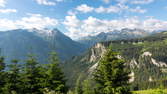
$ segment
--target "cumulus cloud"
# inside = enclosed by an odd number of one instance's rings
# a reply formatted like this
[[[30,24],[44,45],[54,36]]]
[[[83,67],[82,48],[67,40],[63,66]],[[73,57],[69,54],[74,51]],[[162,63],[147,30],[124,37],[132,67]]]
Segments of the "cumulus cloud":
[[[29,29],[34,28],[41,29],[51,26],[56,26],[58,23],[59,22],[55,19],[47,17],[45,17],[39,14],[28,14],[28,16],[26,17],[20,18],[22,19],[17,20],[13,21],[15,20],[4,19],[0,19],[0,28],[1,30],[12,29],[24,28]]]
[[[94,17],[91,17],[91,16],[84,20],[79,20],[76,16],[72,15],[74,16],[67,16],[64,22],[62,23],[64,24],[66,28],[69,32],[66,32],[67,35],[74,39],[76,39],[80,37],[84,37],[90,35],[96,35],[102,32],[108,32],[108,29],[115,30],[115,29],[119,30],[123,28],[128,28],[132,29],[136,28],[143,29],[151,31],[156,30],[165,30],[167,29],[166,24],[167,26],[167,21],[163,21],[153,18],[147,18],[147,19],[142,21],[137,17],[128,18],[116,20],[104,20],[98,19]]]
[[[79,13],[86,13],[90,12],[101,13],[118,13],[126,11],[127,12],[143,13],[145,13],[148,11],[145,9],[143,9],[139,6],[138,6],[134,8],[128,6],[124,4],[118,3],[120,4],[113,5],[107,6],[109,7],[100,6],[96,8],[91,6],[85,5],[87,4],[83,4],[79,6],[78,6],[73,10],[68,11],[68,14],[71,15],[75,15]]]
[[[63,22],[66,26],[71,27],[79,27],[81,23],[82,22],[78,19],[76,19],[78,18],[74,15],[70,16],[66,16],[65,18],[65,21]]]
[[[89,6],[85,4],[83,4],[79,6],[75,9],[78,11],[85,13],[91,12],[95,9],[94,8]]]
[[[16,13],[18,11],[15,9],[0,9],[0,13]]]
[[[6,1],[7,0],[0,0],[0,7],[5,7]]]
[[[65,1],[66,0],[35,0],[38,4],[42,5],[46,5],[51,6],[58,4],[57,3]]]
[[[132,12],[142,13],[146,13],[148,11],[145,9],[143,9],[139,6],[137,6],[137,7],[133,9],[133,8],[129,10]]]
[[[155,1],[156,0],[114,0],[121,4],[128,4],[126,3],[131,4],[149,4]]]
[[[95,12],[100,13],[117,13],[121,11],[121,8],[117,6],[111,6],[113,5],[110,6],[106,8],[102,6],[101,6],[95,9]]]
[[[16,29],[16,25],[15,24],[12,20],[6,19],[0,19],[0,29],[2,30],[6,30],[7,28],[10,29]]]
[[[132,0],[131,3],[134,4],[149,4],[155,1],[153,0]]]
[[[56,2],[47,0],[36,0],[37,3],[41,5],[56,5]]]

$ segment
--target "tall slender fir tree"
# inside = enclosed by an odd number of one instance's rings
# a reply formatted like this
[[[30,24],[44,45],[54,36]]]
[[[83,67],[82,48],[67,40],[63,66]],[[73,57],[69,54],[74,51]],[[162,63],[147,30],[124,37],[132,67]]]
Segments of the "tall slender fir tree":
[[[118,58],[118,53],[112,51],[111,46],[106,52],[104,56],[103,58],[102,56],[102,58],[98,64],[98,66],[94,74],[94,79],[96,82],[97,83],[96,88],[96,93],[101,94],[130,94],[129,87],[129,74],[130,72],[126,70],[125,66],[125,62],[122,59]]]

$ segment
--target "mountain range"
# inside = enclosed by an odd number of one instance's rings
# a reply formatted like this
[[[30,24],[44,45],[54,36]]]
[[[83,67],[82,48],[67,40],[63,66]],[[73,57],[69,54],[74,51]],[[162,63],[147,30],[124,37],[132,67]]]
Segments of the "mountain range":
[[[56,51],[61,61],[66,60],[73,56],[78,55],[84,51],[85,51],[86,47],[83,45],[79,43],[74,41],[70,38],[66,36],[57,29],[50,30],[46,30],[28,29],[17,29],[15,30],[11,30],[3,32],[0,32],[0,42],[1,54],[6,57],[7,62],[8,62],[13,59],[25,60],[28,54],[34,54],[41,63],[47,63],[47,61],[46,59],[51,51]]]
[[[44,59],[50,55],[48,54],[52,51],[56,51],[61,61],[64,61],[69,59],[74,56],[76,56],[86,51],[87,48],[89,48],[95,44],[102,41],[117,40],[125,39],[129,39],[141,37],[149,35],[150,33],[144,30],[138,29],[130,29],[126,28],[119,31],[120,30],[115,30],[111,32],[104,33],[104,32],[99,34],[95,36],[89,36],[75,41],[73,40],[69,37],[65,35],[57,29],[50,30],[48,29],[39,30],[34,28],[35,29],[20,29],[5,31],[0,32],[0,42],[1,54],[6,57],[8,63],[11,59],[14,59],[25,60],[27,55],[30,54],[35,54],[38,60],[43,63],[47,63],[47,60]]]
[[[89,36],[83,37],[78,39],[77,41],[88,46],[89,47],[90,47],[95,44],[99,42],[108,41],[115,40],[130,39],[144,37],[156,32],[152,31],[149,31],[141,29],[134,29],[124,28],[120,30],[110,30],[106,32],[102,32],[94,36]]]
[[[114,51],[118,52],[120,55],[117,57],[124,59],[126,62],[127,68],[131,69],[131,77],[130,82],[133,84],[132,87],[133,88],[137,87],[141,89],[145,89],[149,87],[155,87],[158,85],[151,85],[159,82],[158,83],[165,79],[167,75],[167,50],[166,52],[167,46],[167,32],[149,32],[144,30],[138,29],[132,29],[124,28],[126,29],[103,32],[95,36],[90,36],[83,38],[78,39],[80,40],[75,41],[65,35],[57,29],[50,30],[46,29],[42,30],[34,29],[19,29],[6,31],[4,32],[0,32],[0,47],[1,55],[5,57],[7,63],[14,59],[25,60],[28,54],[35,54],[40,63],[47,63],[47,59],[50,52],[55,51],[58,55],[59,59],[65,63],[61,64],[64,70],[66,76],[68,80],[68,85],[73,86],[77,78],[82,74],[85,79],[91,77],[94,70],[98,64],[99,61],[103,55],[107,50],[107,48],[111,45]],[[146,83],[149,84],[150,85],[146,85]]]

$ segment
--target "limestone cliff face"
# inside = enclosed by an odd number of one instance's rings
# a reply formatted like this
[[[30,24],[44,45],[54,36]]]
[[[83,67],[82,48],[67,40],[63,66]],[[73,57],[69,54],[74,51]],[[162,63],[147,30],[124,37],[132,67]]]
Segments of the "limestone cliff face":
[[[102,44],[101,43],[97,43],[92,49],[91,47],[91,53],[89,62],[90,61],[91,62],[95,62],[101,58],[106,51],[107,48]]]

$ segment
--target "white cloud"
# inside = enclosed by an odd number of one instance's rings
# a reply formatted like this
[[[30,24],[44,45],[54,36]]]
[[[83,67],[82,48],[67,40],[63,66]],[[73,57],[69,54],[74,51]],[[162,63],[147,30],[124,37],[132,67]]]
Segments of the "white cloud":
[[[0,0],[0,7],[5,7],[6,1],[7,0]]]
[[[101,6],[97,8],[95,8],[95,12],[100,13],[117,13],[121,11],[122,9],[121,8],[117,6],[111,6],[113,5],[110,6],[106,8],[102,6]]]
[[[69,36],[74,39],[81,38],[79,37],[84,37],[90,35],[95,35],[101,32],[108,32],[109,27],[112,30],[126,28],[134,29],[135,28],[143,29],[151,31],[154,30],[167,30],[167,21],[163,21],[153,18],[147,18],[147,19],[142,21],[137,17],[128,18],[116,20],[103,20],[95,18],[96,17],[91,17],[91,16],[84,20],[79,20],[76,16],[72,15],[74,16],[67,16],[64,22],[64,24],[66,28],[69,32],[65,33]]]
[[[140,8],[142,7],[138,6],[135,8],[130,9],[131,12],[144,13],[148,12],[147,11],[146,9],[142,9]]]
[[[149,4],[155,1],[156,0],[114,0],[121,4]]]
[[[56,5],[56,2],[54,1],[42,0],[36,0],[37,3],[41,5]]]
[[[103,7],[103,6],[99,6],[101,7],[95,9],[95,12],[100,13],[106,12],[106,8]]]
[[[63,22],[66,26],[71,27],[79,27],[81,23],[79,19],[76,19],[78,18],[74,15],[70,16],[66,16],[65,18],[65,21]]]
[[[66,13],[69,15],[76,15],[77,13],[77,11],[74,11],[70,10]]]
[[[85,13],[91,12],[95,9],[94,8],[89,6],[85,4],[83,4],[79,6],[75,9],[78,11]]]
[[[16,13],[18,11],[15,9],[0,9],[0,13]]]
[[[55,19],[47,17],[45,17],[39,14],[28,14],[28,16],[26,17],[20,18],[22,19],[17,20],[13,21],[15,20],[4,19],[0,19],[0,29],[3,30],[15,29],[22,28],[30,29],[33,28],[41,29],[52,26],[56,26],[58,23],[59,22]]]
[[[131,3],[134,4],[149,4],[155,1],[153,0],[132,0]]]
[[[65,2],[66,0],[35,0],[38,4],[40,4],[40,5],[48,5],[48,6],[53,6],[56,5],[57,3],[60,3],[60,2]],[[68,0],[67,1],[68,1]]]
[[[68,11],[68,14],[71,15],[75,15],[79,13],[86,13],[90,12],[103,13],[120,13],[125,11],[128,12],[144,13],[148,12],[147,11],[146,9],[143,9],[139,6],[138,6],[135,8],[130,7],[124,4],[119,3],[116,5],[111,5],[107,7],[100,6],[96,8],[91,6],[89,6],[85,4],[83,4],[79,6],[73,10]]]
[[[14,29],[16,29],[16,23],[15,25],[14,21],[7,19],[0,19],[0,30]]]

